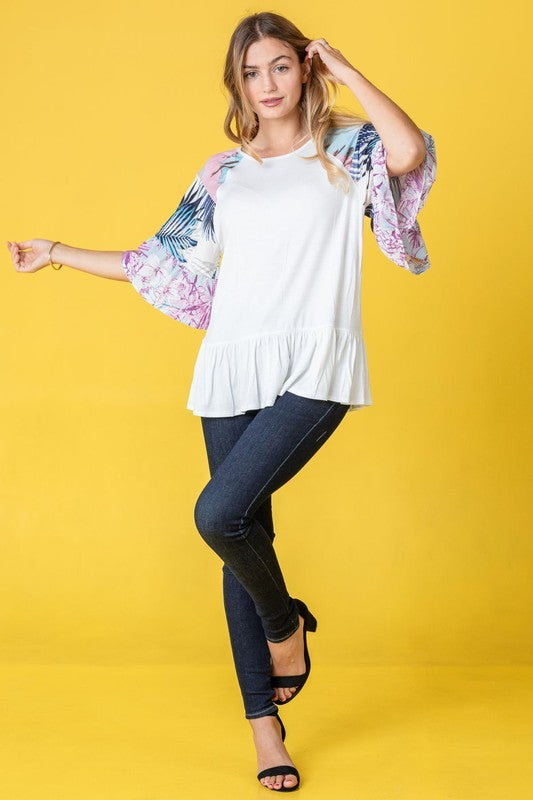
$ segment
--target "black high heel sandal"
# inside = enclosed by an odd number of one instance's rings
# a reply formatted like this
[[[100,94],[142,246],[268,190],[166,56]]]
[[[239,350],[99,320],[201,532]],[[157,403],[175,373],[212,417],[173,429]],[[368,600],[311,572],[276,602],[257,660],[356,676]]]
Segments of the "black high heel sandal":
[[[299,615],[304,618],[304,655],[306,667],[306,672],[300,675],[294,676],[271,676],[271,688],[286,688],[294,686],[297,688],[288,699],[282,701],[274,698],[273,702],[278,705],[283,705],[293,700],[303,687],[308,678],[311,668],[311,663],[307,646],[307,641],[306,637],[307,631],[314,632],[317,628],[317,620],[311,613],[304,602],[295,598],[295,602],[298,604]]]
[[[289,765],[281,765],[264,769],[258,773],[257,777],[260,783],[262,778],[278,775],[295,775],[298,781],[293,787],[287,787],[283,785],[278,789],[270,790],[273,791],[293,791],[299,788],[300,784],[300,776],[296,767]],[[279,714],[274,715],[278,720],[281,726],[282,740],[285,741],[286,731]]]

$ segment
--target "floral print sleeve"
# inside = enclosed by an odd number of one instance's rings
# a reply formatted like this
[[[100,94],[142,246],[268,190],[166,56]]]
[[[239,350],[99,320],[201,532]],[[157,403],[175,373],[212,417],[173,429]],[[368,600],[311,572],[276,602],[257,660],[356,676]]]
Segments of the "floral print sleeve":
[[[204,164],[184,194],[177,208],[156,234],[143,242],[137,249],[125,251],[121,260],[126,277],[143,298],[157,309],[176,320],[194,328],[207,329],[211,313],[212,301],[218,278],[218,272],[222,253],[215,236],[213,217],[215,206],[215,196],[207,190]]]
[[[359,133],[354,156],[349,170],[355,179],[361,171],[368,176],[365,212],[370,219],[372,231],[382,252],[393,262],[415,274],[420,274],[431,266],[417,217],[424,205],[436,175],[436,152],[433,137],[421,129],[426,145],[426,154],[423,162],[414,169],[400,176],[389,176],[386,167],[386,152],[374,125],[365,122]]]

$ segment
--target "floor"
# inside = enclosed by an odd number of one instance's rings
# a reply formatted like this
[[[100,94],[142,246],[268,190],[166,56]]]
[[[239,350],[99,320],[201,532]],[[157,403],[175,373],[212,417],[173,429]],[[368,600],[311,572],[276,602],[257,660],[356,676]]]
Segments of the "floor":
[[[273,792],[256,781],[255,749],[230,666],[45,664],[5,663],[0,666],[0,797],[4,800],[144,800],[259,798]],[[362,800],[532,800],[533,789],[533,666],[405,666],[362,666],[334,669],[316,664],[308,684],[295,701],[279,712],[287,730],[286,745],[303,778],[299,791],[310,799]]]

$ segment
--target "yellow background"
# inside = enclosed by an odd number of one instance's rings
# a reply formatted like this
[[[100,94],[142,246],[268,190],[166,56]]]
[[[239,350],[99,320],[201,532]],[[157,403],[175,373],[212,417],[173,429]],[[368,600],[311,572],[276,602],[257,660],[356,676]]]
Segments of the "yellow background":
[[[334,679],[345,668],[378,665],[530,665],[532,661],[531,410],[531,256],[527,235],[531,205],[530,46],[525,4],[383,2],[378,7],[339,1],[334,7],[290,2],[266,8],[238,4],[147,2],[10,2],[3,4],[2,89],[1,295],[1,502],[0,617],[2,662],[24,671],[36,665],[181,665],[189,676],[181,705],[205,702],[195,680],[197,667],[222,666],[232,716],[242,716],[223,611],[221,562],[197,534],[193,506],[209,475],[199,417],[184,409],[202,332],[175,322],[147,304],[128,283],[102,279],[67,267],[17,275],[3,242],[42,237],[93,250],[134,249],[169,217],[200,165],[213,153],[234,146],[222,133],[226,102],[221,73],[229,37],[241,16],[268,9],[289,17],[311,38],[324,37],[436,139],[437,178],[419,220],[433,266],[417,277],[384,258],[366,223],[362,305],[373,406],[351,413],[314,459],[273,497],[277,551],[291,595],[304,598],[320,622],[313,653],[332,696],[345,686]],[[360,112],[357,99],[342,87],[338,103]],[[212,686],[206,713],[218,717],[219,698]],[[317,679],[304,703],[323,700]],[[106,797],[148,797],[110,789]]]

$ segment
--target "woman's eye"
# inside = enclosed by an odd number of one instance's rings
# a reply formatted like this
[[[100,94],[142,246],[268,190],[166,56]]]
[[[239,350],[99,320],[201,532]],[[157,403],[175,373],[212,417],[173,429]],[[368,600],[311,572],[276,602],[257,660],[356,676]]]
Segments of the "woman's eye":
[[[275,69],[289,70],[288,66],[284,65],[278,65]],[[255,71],[251,72],[245,73],[244,76],[245,79],[253,75],[257,73]]]

